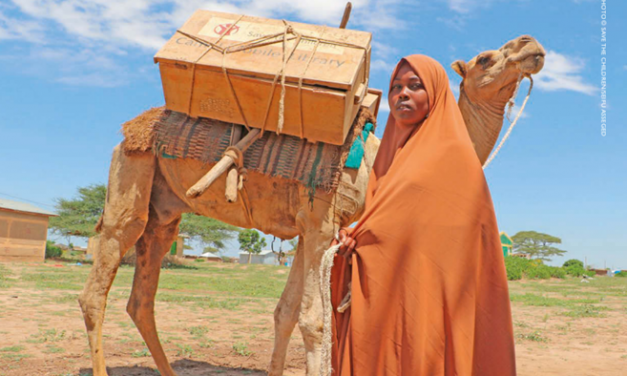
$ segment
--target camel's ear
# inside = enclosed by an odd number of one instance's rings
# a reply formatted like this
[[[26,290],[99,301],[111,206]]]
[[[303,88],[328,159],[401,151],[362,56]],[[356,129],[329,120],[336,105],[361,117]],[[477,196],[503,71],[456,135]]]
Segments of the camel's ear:
[[[463,78],[465,78],[467,72],[467,68],[466,63],[462,60],[457,60],[451,64],[452,69],[456,72]]]

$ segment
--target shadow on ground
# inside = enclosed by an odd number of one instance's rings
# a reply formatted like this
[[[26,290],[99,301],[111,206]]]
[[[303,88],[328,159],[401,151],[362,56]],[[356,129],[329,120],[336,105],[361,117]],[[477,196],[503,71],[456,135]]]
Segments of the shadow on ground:
[[[254,376],[267,375],[266,371],[255,369],[225,367],[213,365],[206,362],[183,359],[170,364],[178,376],[209,376],[213,375],[226,376],[237,376],[250,375]],[[154,368],[134,366],[132,367],[107,367],[109,376],[155,376],[159,374]],[[84,368],[79,371],[79,376],[92,376],[92,368]]]

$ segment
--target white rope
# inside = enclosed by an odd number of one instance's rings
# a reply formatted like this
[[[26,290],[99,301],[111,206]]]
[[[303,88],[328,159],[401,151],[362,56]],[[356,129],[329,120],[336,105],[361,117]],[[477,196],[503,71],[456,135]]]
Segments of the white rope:
[[[506,133],[497,147],[494,151],[486,161],[483,166],[483,170],[487,167],[496,156],[507,139],[511,133],[514,127],[521,115],[523,111],[530,96],[531,91],[533,86],[533,80],[530,75],[526,77],[530,80],[530,84],[529,88],[528,93],[521,107],[521,108],[516,117],[508,129]],[[516,90],[517,92],[517,87]]]
[[[510,122],[511,123],[512,122],[511,117],[511,112],[515,104],[515,100],[518,94],[519,88],[523,78],[524,78],[522,69],[520,71],[519,76],[516,83],[516,86],[512,95],[508,102],[507,106],[508,106],[506,117]]]
[[[322,300],[323,316],[323,333],[321,355],[320,376],[330,376],[332,373],[331,355],[332,351],[332,318],[333,310],[331,300],[331,270],[333,266],[334,257],[342,245],[342,242],[331,247],[322,255],[320,274],[320,284]]]

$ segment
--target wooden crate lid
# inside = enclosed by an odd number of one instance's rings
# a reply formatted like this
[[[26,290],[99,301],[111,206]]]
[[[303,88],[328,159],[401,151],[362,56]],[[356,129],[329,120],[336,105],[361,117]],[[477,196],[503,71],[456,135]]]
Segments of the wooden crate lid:
[[[192,16],[179,30],[196,38],[190,38],[178,31],[154,56],[155,62],[169,60],[196,63],[201,67],[220,70],[223,64],[232,73],[273,79],[282,66],[282,42],[227,54],[223,60],[223,53],[213,49],[205,54],[208,48],[202,41],[214,43],[235,23],[227,35],[223,36],[218,44],[223,47],[244,43],[264,36],[282,33],[285,29],[284,21],[279,20],[217,12],[198,10]],[[347,90],[354,86],[362,63],[369,65],[371,33],[367,32],[292,22],[288,22],[295,31],[303,35],[355,46],[338,45],[326,43],[319,43],[312,61],[307,65],[315,44],[312,40],[302,39],[286,67],[286,81],[297,82],[303,74],[303,83],[311,85],[319,85]],[[290,52],[296,40],[286,42],[286,51]],[[275,39],[283,40],[282,36]]]

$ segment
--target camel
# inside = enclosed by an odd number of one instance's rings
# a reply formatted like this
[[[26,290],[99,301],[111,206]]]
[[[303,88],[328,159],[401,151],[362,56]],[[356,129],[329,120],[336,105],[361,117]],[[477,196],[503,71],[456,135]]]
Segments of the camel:
[[[302,184],[251,172],[244,185],[250,206],[249,214],[241,206],[226,202],[224,195],[227,180],[224,175],[217,179],[204,195],[190,200],[185,192],[206,173],[209,167],[194,159],[168,159],[157,156],[150,150],[128,153],[124,149],[124,141],[114,148],[110,169],[105,210],[98,227],[100,234],[94,253],[94,263],[84,288],[78,299],[85,321],[95,376],[107,376],[102,341],[102,332],[107,296],[121,260],[126,251],[135,245],[137,255],[136,270],[127,310],[149,349],[161,375],[175,376],[159,340],[154,315],[154,302],[162,260],[177,235],[182,212],[193,212],[244,228],[254,228],[282,239],[298,238],[297,250],[285,288],[274,312],[275,328],[275,341],[268,375],[282,375],[290,336],[297,322],[305,342],[307,375],[317,375],[320,370],[320,353],[323,327],[319,274],[321,258],[337,230],[358,220],[363,210],[365,193],[369,175],[380,141],[372,135],[366,142],[364,158],[359,169],[345,169],[342,173],[339,186],[333,194],[316,191],[313,208],[309,207],[309,196]],[[482,163],[495,142],[485,134],[498,135],[502,126],[505,106],[515,91],[519,77],[536,73],[542,68],[545,53],[541,45],[531,37],[523,36],[510,41],[499,50],[483,52],[467,63],[456,61],[452,68],[463,77],[459,105],[469,130],[480,135],[472,138]]]

